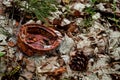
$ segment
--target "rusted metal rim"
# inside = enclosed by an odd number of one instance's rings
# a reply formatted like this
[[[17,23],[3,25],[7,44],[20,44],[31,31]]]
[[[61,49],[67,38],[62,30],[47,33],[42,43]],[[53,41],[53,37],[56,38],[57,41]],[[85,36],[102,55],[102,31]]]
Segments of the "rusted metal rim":
[[[29,56],[34,55],[36,53],[40,55],[42,55],[44,53],[49,52],[57,48],[60,44],[62,40],[62,36],[61,33],[51,28],[49,28],[39,24],[35,24],[35,23],[33,24],[28,24],[22,25],[20,31],[18,35],[18,47],[25,53]]]

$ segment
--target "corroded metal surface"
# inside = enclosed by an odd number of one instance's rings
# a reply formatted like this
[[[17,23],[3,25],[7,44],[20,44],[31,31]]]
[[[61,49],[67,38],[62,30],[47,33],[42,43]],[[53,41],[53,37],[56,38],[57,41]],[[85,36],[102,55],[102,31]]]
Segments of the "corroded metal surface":
[[[62,41],[62,37],[60,33],[60,32],[57,31],[51,28],[46,27],[38,24],[26,24],[22,26],[21,25],[20,33],[19,31],[18,38],[18,46],[23,52],[29,56],[31,56],[35,54],[42,55],[42,54],[47,53],[57,48],[61,42]]]

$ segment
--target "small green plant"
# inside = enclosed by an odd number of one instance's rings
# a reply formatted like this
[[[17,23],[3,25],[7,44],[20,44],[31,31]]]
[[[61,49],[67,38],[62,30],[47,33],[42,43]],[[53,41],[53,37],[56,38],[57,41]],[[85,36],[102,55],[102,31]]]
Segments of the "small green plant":
[[[4,56],[5,54],[6,53],[0,52],[0,57]]]
[[[57,0],[21,0],[23,1],[19,0],[14,0],[13,4],[14,3],[13,7],[14,6],[18,8],[20,8],[20,10],[21,10],[25,13],[34,14],[33,16],[32,14],[33,18],[35,14],[35,16],[38,17],[36,18],[41,20],[44,21],[45,19],[46,18],[52,14],[50,13],[56,11],[55,5],[57,4],[56,1]]]
[[[116,4],[115,0],[114,0],[112,6],[114,17],[110,19],[113,20],[115,22],[116,26],[118,26],[120,29],[120,25],[117,23],[119,23],[119,19],[116,19],[116,11],[115,13],[117,5]]]
[[[85,12],[91,16],[95,14],[96,13],[94,9],[91,7],[87,7],[86,9],[85,7]]]
[[[92,3],[93,4],[98,0],[90,0]]]
[[[80,24],[78,25],[82,28],[86,28],[87,29],[89,27],[91,27],[94,21],[91,17],[87,18],[84,18]]]
[[[84,22],[84,27],[91,27],[93,22],[93,19],[91,18],[86,18],[82,21]]]
[[[98,0],[90,0],[91,4],[91,6],[90,7],[86,7],[85,10],[85,12],[91,16],[95,14],[96,13],[94,9],[95,2]]]
[[[90,0],[91,4],[91,6],[90,7],[86,7],[84,10],[85,14],[86,12],[86,17],[85,15],[83,22],[83,27],[87,27],[85,28],[90,27],[91,27],[94,21],[92,18],[92,17],[96,12],[94,8],[95,6],[95,2],[96,4],[97,0]]]
[[[92,26],[94,19],[93,21],[92,16],[96,13],[94,9],[92,8],[94,7],[89,7],[85,8],[85,13],[87,14],[84,18],[83,23],[83,27],[91,27]]]

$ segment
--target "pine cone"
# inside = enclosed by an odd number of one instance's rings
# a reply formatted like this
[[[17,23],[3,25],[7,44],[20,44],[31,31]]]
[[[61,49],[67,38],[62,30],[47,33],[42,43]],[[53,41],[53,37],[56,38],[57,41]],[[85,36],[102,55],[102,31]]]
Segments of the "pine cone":
[[[71,56],[70,64],[69,65],[72,70],[77,71],[86,71],[87,70],[88,60],[87,56],[84,55],[83,52],[76,52],[75,55]]]

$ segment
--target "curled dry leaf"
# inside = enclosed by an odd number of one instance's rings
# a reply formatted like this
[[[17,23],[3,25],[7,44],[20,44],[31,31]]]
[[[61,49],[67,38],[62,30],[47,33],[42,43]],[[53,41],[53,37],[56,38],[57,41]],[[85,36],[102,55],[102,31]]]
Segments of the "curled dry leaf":
[[[86,15],[85,14],[84,12],[80,12],[80,11],[75,9],[71,7],[69,8],[71,8],[71,12],[69,13],[69,17],[76,18],[74,19],[78,18],[82,18]]]
[[[65,72],[66,70],[66,68],[65,67],[61,67],[59,68],[54,70],[53,72],[47,74],[53,76],[58,76]]]
[[[80,17],[81,15],[81,14],[78,10],[74,10],[73,15],[75,17]]]
[[[13,47],[15,46],[15,43],[12,41],[8,41],[8,46]]]
[[[69,37],[73,37],[72,33],[75,31],[78,26],[77,27],[76,23],[72,22],[68,25],[68,28],[67,33]]]
[[[61,24],[61,20],[56,18],[54,19],[52,24],[55,25],[60,25]]]

